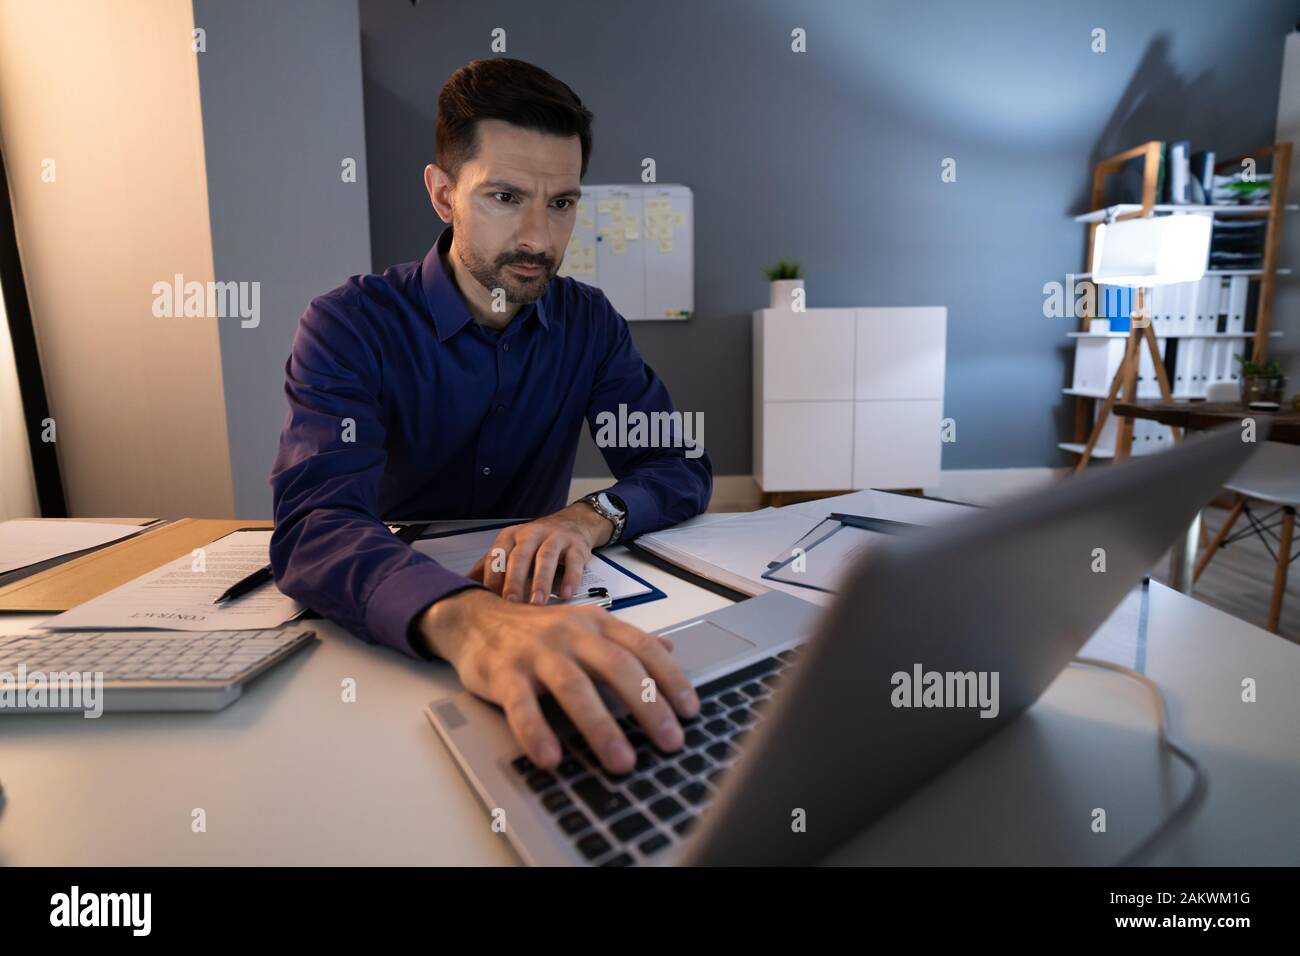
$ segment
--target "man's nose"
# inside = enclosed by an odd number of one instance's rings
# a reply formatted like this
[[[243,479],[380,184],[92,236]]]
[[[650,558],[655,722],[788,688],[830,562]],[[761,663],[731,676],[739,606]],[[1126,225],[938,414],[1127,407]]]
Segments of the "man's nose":
[[[525,209],[517,237],[517,248],[534,255],[545,256],[549,247],[549,224],[546,205],[531,202]]]

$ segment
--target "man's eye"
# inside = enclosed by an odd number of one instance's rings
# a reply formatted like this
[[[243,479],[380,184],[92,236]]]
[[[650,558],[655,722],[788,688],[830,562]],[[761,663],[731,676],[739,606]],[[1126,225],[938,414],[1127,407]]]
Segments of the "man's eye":
[[[503,202],[510,202],[514,198],[512,193],[505,192],[496,192],[493,197]]]
[[[569,208],[573,205],[573,201],[569,199],[556,199],[557,208],[565,209]],[[562,204],[564,205],[557,205]]]

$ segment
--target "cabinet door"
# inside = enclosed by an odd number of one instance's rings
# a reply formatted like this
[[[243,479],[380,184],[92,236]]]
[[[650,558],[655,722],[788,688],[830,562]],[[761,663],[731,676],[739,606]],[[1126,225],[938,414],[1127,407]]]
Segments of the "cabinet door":
[[[766,402],[763,409],[763,425],[761,486],[764,491],[829,490],[847,489],[851,487],[853,462],[853,402]]]
[[[762,327],[755,329],[756,366],[762,401],[852,400],[853,396],[854,326],[856,309],[816,309],[798,313],[785,310],[765,309],[755,313],[755,322]]]
[[[859,400],[872,399],[942,399],[944,391],[946,336],[946,307],[900,307],[896,308],[863,308],[856,310],[856,351],[855,398]]]
[[[874,401],[854,403],[854,420],[853,489],[876,488],[888,489],[932,487],[938,484],[940,474],[942,401],[938,400]]]

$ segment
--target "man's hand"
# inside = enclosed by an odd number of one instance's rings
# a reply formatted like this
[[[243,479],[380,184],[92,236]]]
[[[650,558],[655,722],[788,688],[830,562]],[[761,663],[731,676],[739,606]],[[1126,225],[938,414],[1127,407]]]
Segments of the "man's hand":
[[[613,524],[587,504],[579,501],[554,514],[529,522],[502,529],[485,555],[478,560],[468,575],[507,600],[543,605],[548,603],[553,587],[565,601],[574,596],[580,584],[584,567],[590,558],[592,549],[606,543],[613,533]],[[556,587],[556,571],[563,564],[563,573]]]
[[[672,641],[651,635],[595,607],[537,607],[508,602],[479,588],[458,593],[433,604],[418,620],[418,634],[428,648],[454,665],[466,689],[501,706],[516,738],[532,761],[543,768],[553,768],[561,758],[560,746],[538,703],[538,695],[549,691],[610,772],[620,774],[633,770],[636,754],[595,689],[593,677],[614,690],[655,745],[663,751],[677,751],[685,739],[675,713],[689,719],[699,712],[698,696],[669,653]]]

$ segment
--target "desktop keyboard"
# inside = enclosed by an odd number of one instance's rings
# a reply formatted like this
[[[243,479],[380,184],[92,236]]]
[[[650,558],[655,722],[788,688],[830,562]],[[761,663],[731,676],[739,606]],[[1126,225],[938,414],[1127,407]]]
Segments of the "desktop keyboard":
[[[162,631],[43,632],[0,636],[0,673],[16,675],[23,666],[30,682],[33,674],[102,674],[105,710],[217,710],[239,696],[241,685],[312,640],[313,631],[278,628],[270,630]],[[37,707],[28,707],[23,712],[37,712]]]
[[[629,715],[618,721],[638,757],[635,768],[625,775],[608,774],[580,733],[572,732],[562,744],[562,759],[554,771],[540,769],[524,754],[509,763],[584,859],[595,866],[625,866],[648,861],[674,843],[683,841],[716,795],[718,781],[742,752],[745,735],[760,721],[788,667],[796,661],[801,650],[792,648],[696,688],[702,705],[698,717],[681,721],[686,737],[682,748],[673,754],[659,751]]]

